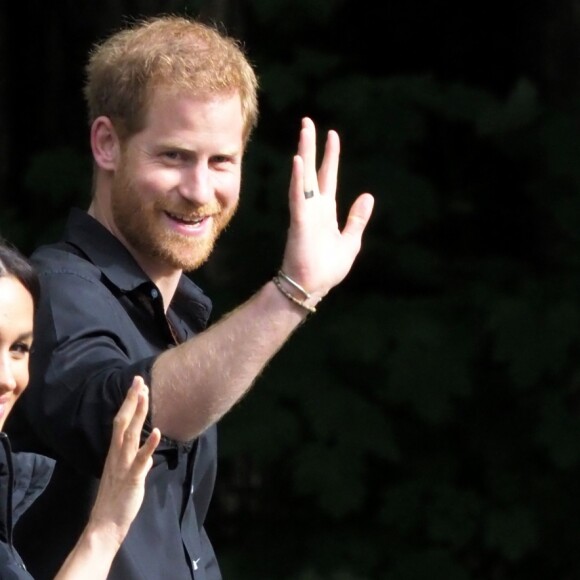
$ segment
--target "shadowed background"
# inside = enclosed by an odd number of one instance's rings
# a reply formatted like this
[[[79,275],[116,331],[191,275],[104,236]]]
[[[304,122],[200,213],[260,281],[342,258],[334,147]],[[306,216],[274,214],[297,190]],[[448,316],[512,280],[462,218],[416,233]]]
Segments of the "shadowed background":
[[[575,0],[507,1],[499,9],[488,3],[327,0],[108,1],[6,2],[0,4],[0,232],[28,254],[37,244],[57,238],[70,205],[88,205],[91,166],[85,110],[81,90],[88,48],[129,18],[168,12],[198,15],[242,39],[261,80],[261,118],[246,155],[240,210],[209,263],[192,276],[215,301],[215,319],[251,295],[279,267],[288,223],[286,193],[301,116],[311,115],[319,126],[321,147],[325,130],[335,128],[342,137],[339,206],[342,215],[359,192],[372,191],[377,201],[360,255],[348,279],[328,297],[259,378],[253,391],[221,422],[221,465],[208,525],[226,580],[463,580],[576,579],[580,577],[580,423],[577,415],[580,333],[580,14]]]

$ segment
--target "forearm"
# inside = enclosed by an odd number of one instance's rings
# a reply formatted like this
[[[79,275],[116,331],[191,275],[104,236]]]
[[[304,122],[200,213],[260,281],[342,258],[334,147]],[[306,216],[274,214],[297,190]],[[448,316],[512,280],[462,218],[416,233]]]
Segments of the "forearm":
[[[105,580],[109,573],[111,565],[125,535],[127,530],[117,530],[113,524],[98,524],[90,520],[75,546],[56,575],[54,580],[77,580],[81,578],[85,580]]]
[[[182,441],[191,440],[221,417],[246,393],[262,370],[304,319],[308,312],[284,296],[272,282],[268,282],[252,298],[202,333],[185,343],[162,354],[152,368],[152,393],[153,424],[166,436]]]

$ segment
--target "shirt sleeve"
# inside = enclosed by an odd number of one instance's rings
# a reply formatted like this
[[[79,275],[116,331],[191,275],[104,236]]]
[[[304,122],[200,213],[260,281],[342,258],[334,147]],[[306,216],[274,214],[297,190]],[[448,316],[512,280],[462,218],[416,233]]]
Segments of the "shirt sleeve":
[[[116,298],[98,278],[75,272],[59,272],[42,275],[41,280],[41,299],[35,321],[35,337],[30,362],[30,383],[18,404],[27,429],[31,429],[50,455],[73,464],[80,469],[97,475],[101,472],[109,446],[113,420],[135,375],[142,375],[146,381],[150,380],[152,366],[157,354],[137,343],[137,336],[130,345],[131,335],[126,329],[135,327],[128,314]],[[150,431],[151,426],[149,417],[144,431]]]

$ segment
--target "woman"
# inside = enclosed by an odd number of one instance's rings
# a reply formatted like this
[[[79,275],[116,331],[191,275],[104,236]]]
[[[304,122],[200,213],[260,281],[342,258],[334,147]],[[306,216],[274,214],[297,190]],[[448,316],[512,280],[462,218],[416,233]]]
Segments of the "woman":
[[[26,569],[12,542],[13,527],[20,516],[44,490],[50,479],[54,464],[53,459],[30,453],[12,453],[7,435],[2,430],[8,414],[28,384],[28,360],[33,340],[33,317],[39,294],[39,283],[35,272],[30,264],[19,252],[0,241],[0,580],[32,578]],[[148,411],[148,390],[141,377],[136,377],[115,419],[110,447],[98,492],[89,520],[81,536],[56,576],[55,580],[84,579],[105,579],[114,557],[142,503],[145,477],[152,464],[152,454],[160,441],[160,432],[155,428],[143,445],[139,447],[141,429]]]

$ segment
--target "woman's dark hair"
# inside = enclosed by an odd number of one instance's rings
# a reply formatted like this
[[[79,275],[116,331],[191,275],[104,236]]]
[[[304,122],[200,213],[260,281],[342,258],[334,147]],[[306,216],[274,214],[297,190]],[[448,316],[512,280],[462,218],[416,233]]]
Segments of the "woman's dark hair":
[[[15,278],[28,290],[32,297],[35,310],[38,304],[40,293],[40,286],[38,276],[35,270],[29,261],[14,247],[4,240],[0,239],[0,277],[11,276]]]

